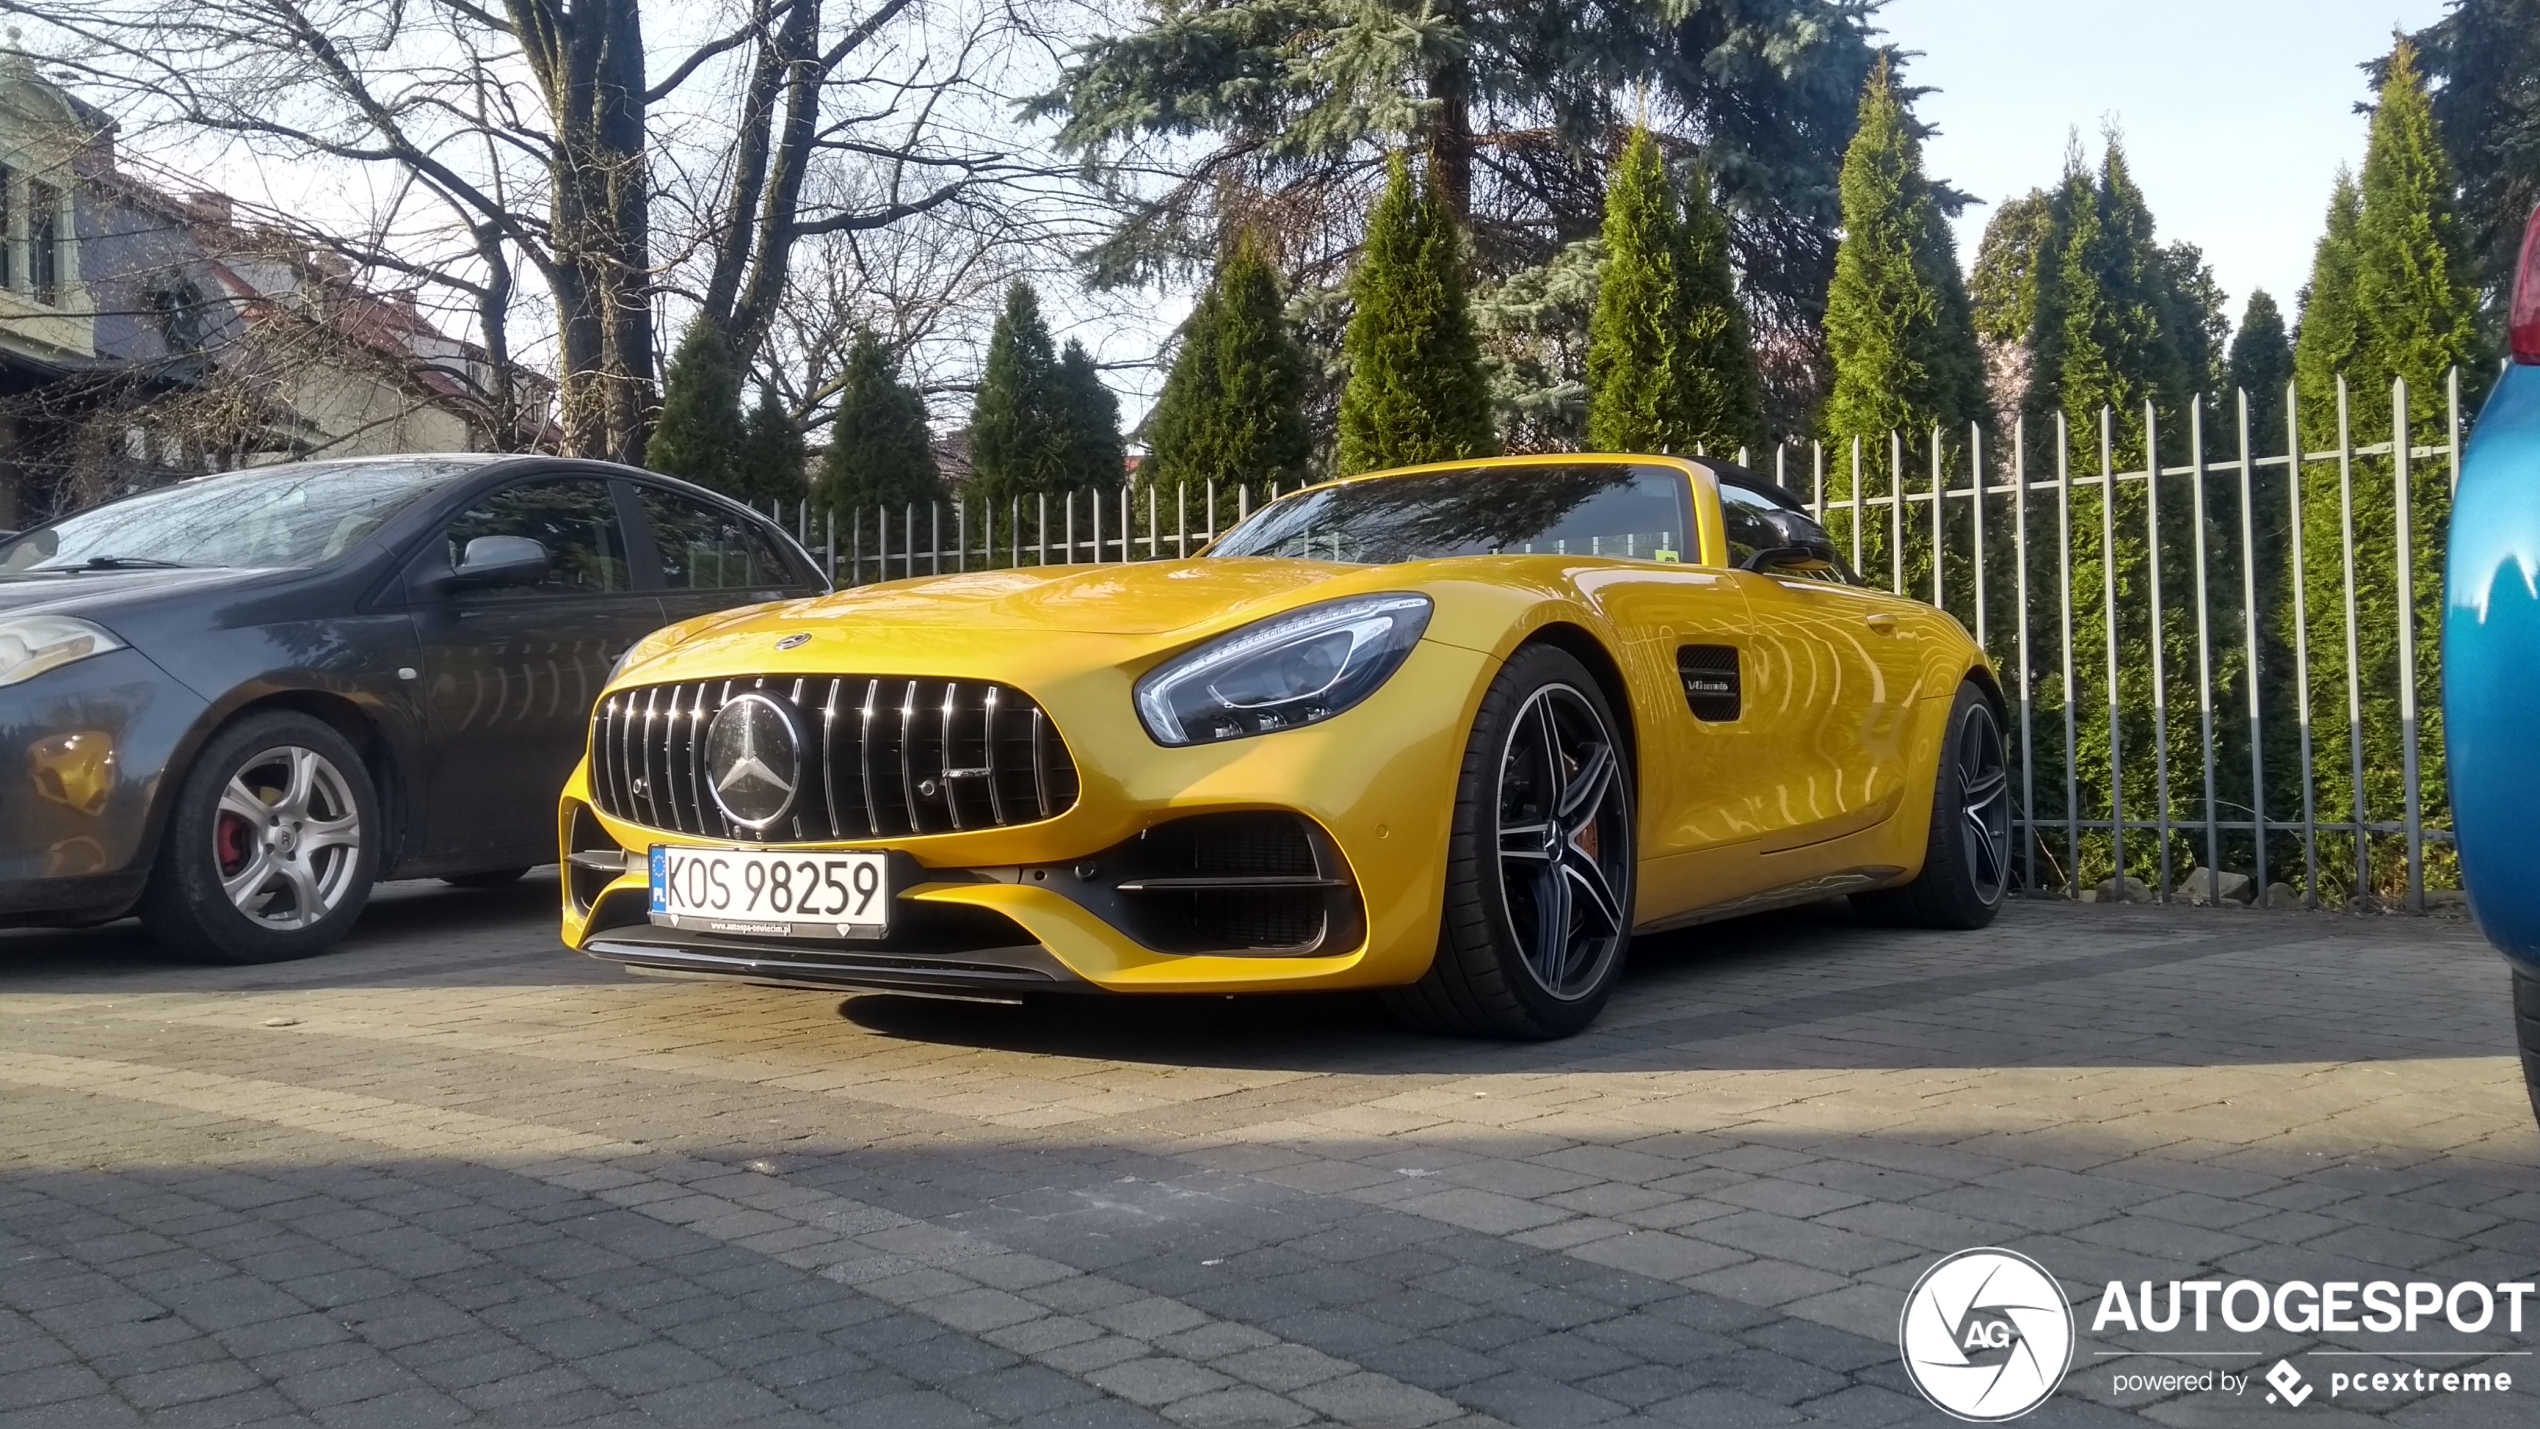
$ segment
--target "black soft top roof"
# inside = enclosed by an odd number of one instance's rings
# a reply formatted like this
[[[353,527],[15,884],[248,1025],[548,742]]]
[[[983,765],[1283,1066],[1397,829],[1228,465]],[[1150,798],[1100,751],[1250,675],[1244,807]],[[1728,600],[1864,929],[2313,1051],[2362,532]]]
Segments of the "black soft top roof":
[[[1712,472],[1720,482],[1753,492],[1787,509],[1805,512],[1806,503],[1768,478],[1736,464],[1708,457],[1689,459]]]

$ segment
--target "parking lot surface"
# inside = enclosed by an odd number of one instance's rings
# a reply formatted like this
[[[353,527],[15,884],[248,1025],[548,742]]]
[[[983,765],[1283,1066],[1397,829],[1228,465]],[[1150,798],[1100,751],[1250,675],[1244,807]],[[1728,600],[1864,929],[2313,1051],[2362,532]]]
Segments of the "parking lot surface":
[[[2029,1422],[2540,1424],[2540,1330],[2469,1337],[2096,1334],[2091,1319],[2107,1280],[2540,1281],[2540,1146],[2513,1059],[2503,968],[2461,921],[2019,903],[1981,935],[1895,934],[1811,910],[1644,940],[1603,1023],[1577,1040],[1535,1047],[1455,1042],[1397,1032],[1361,999],[1064,1003],[1023,1009],[632,978],[559,949],[544,876],[504,893],[386,889],[345,951],[301,964],[221,970],[170,964],[126,927],[0,935],[0,1425],[178,1424],[1563,1425],[1943,1424],[1899,1364],[1899,1307],[1924,1268],[1962,1247],[2008,1246],[2051,1269],[2077,1308],[2073,1371]],[[2510,1393],[2327,1393],[2330,1369],[2510,1369]],[[2256,1384],[2238,1394],[2118,1385],[2219,1368]],[[2278,1358],[2321,1386],[2297,1411],[2261,1400]]]

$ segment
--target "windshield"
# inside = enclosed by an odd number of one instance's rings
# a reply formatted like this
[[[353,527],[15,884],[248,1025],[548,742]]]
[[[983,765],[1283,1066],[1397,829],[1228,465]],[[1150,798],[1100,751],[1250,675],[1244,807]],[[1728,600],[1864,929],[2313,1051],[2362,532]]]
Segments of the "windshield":
[[[1212,557],[1265,556],[1383,564],[1456,556],[1507,554],[1564,554],[1678,561],[1688,538],[1688,484],[1682,472],[1670,467],[1549,463],[1542,465],[1479,467],[1378,479],[1315,489],[1273,504],[1238,526],[1208,551]]]
[[[342,556],[408,503],[450,477],[476,468],[468,462],[426,461],[286,465],[191,480],[77,513],[0,545],[0,575],[154,567],[307,568]]]

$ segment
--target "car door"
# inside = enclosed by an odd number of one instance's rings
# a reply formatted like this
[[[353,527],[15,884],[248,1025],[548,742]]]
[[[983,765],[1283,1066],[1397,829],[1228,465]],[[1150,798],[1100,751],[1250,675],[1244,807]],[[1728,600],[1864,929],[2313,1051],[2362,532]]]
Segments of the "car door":
[[[634,488],[661,574],[661,598],[667,624],[738,606],[815,594],[824,589],[811,570],[764,524],[722,504],[650,483],[635,483]]]
[[[1813,521],[1757,492],[1723,481],[1718,488],[1732,567],[1752,565],[1763,553],[1762,569],[1735,571],[1754,623],[1755,664],[1746,675],[1746,694],[1758,723],[1759,765],[1769,771],[1767,851],[1826,841],[1874,825],[1894,812],[1906,759],[1902,743],[1916,683],[1910,659],[1899,660],[1907,635],[1892,597],[1849,584],[1838,562],[1796,554],[1796,541],[1823,541]]]
[[[551,861],[558,794],[583,748],[591,708],[615,663],[628,647],[664,622],[651,571],[629,557],[624,481],[578,475],[531,478],[486,493],[457,514],[408,566],[408,583],[422,654],[435,757],[426,797],[428,838],[436,856]],[[523,537],[542,543],[549,559],[545,576],[532,582],[460,591],[445,585],[474,540],[488,536]]]

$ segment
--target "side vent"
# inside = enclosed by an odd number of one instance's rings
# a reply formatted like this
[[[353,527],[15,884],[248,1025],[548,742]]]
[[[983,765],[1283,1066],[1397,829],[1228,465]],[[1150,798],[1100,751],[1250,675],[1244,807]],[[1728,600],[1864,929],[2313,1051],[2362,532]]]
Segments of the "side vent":
[[[1686,699],[1694,716],[1706,722],[1730,722],[1740,718],[1742,698],[1738,650],[1732,646],[1684,646],[1679,649],[1677,663]]]

